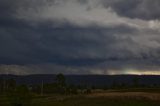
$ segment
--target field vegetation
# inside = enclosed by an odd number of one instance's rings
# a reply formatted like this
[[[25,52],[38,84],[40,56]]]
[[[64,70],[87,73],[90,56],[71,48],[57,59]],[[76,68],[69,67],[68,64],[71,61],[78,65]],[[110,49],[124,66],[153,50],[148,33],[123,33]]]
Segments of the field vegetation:
[[[14,79],[10,79],[1,81],[0,86],[0,106],[160,106],[160,88],[156,86],[157,87],[147,87],[139,86],[138,82],[137,81],[133,81],[133,85],[132,86],[122,85],[124,86],[115,85],[109,88],[101,89],[91,87],[87,86],[82,86],[68,85],[63,74],[58,74],[56,78],[56,82],[55,83],[47,84],[43,83],[39,85],[34,85],[30,86],[24,85],[17,85]]]

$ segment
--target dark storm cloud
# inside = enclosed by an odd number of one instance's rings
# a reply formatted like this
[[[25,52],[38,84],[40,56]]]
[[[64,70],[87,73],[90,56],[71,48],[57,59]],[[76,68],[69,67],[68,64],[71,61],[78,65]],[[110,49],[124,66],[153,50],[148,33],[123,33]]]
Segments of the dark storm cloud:
[[[120,0],[106,1],[104,0],[104,3],[107,3],[103,5],[107,5],[105,6],[110,7],[120,15],[123,16],[133,18],[138,18],[146,20],[151,20],[160,19],[160,13],[159,15],[160,7],[160,1],[158,0]]]
[[[99,63],[106,61],[110,61],[133,59],[135,58],[140,59],[152,57],[151,53],[149,54],[139,48],[137,43],[132,39],[132,34],[137,34],[138,30],[121,25],[122,26],[104,28],[93,26],[88,28],[84,28],[67,25],[63,27],[59,28],[54,28],[47,26],[43,24],[35,27],[33,26],[28,26],[27,24],[20,21],[15,21],[16,25],[11,26],[6,28],[2,28],[1,33],[1,50],[4,52],[1,52],[1,63],[10,64],[23,64],[48,63],[52,63],[64,65],[89,65]],[[139,54],[134,54],[132,50],[135,50]],[[22,26],[17,25],[19,22]],[[157,57],[154,54],[153,57]]]
[[[5,69],[7,67],[11,67],[11,73],[17,73],[17,69],[19,71],[23,70],[22,73],[55,73],[62,72],[67,73],[90,74],[104,74],[111,73],[110,70],[121,70],[126,68],[132,68],[144,70],[149,69],[154,70],[159,69],[160,45],[159,28],[158,24],[154,22],[155,19],[159,19],[158,8],[159,2],[156,0],[152,3],[148,0],[115,0],[111,1],[81,0],[33,0],[35,1],[27,0],[1,0],[0,5],[0,64],[9,64],[0,66],[1,70]],[[151,23],[151,29],[148,25],[150,19],[154,21]],[[133,19],[138,18],[142,20]],[[35,72],[31,71],[35,70]]]
[[[115,34],[112,32],[116,29],[118,30],[114,33],[133,33],[132,29],[128,28],[125,26],[119,26],[116,28],[100,28],[95,26],[88,28],[82,28],[69,25],[67,25],[61,28],[53,28],[43,24],[38,26],[39,27],[30,26],[26,23],[22,22],[18,20],[13,20],[16,22],[14,22],[10,25],[5,25],[5,27],[1,28],[1,40],[0,38],[1,44],[1,50],[4,51],[0,53],[2,58],[1,61],[2,62],[7,60],[6,65],[7,63],[12,64],[16,64],[45,63],[50,62],[68,64],[73,64],[73,66],[77,60],[77,63],[83,63],[85,64],[89,62],[93,63],[97,61],[103,61],[108,58],[109,58],[111,57],[106,55],[107,50],[109,55],[113,54],[112,51],[108,51],[109,48],[112,43],[117,42],[116,37],[112,36],[109,36]],[[103,46],[105,45],[106,47]],[[72,63],[67,63],[70,62]]]
[[[0,16],[1,19],[5,18],[9,18],[11,16],[14,9],[15,8],[14,1],[10,0],[1,0],[0,3],[0,8],[1,18]]]

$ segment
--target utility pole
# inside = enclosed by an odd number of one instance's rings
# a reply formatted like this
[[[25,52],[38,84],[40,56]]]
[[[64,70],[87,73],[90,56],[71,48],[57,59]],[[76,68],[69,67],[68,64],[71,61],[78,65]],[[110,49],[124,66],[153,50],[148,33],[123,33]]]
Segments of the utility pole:
[[[9,70],[9,68],[7,66],[5,69],[4,82],[4,86],[3,84],[4,88],[3,87],[4,91],[5,93],[8,89],[8,78],[9,80],[8,76],[9,72],[8,74]]]
[[[3,82],[3,92],[5,93],[8,89],[8,67],[4,70],[6,71],[4,75]]]
[[[4,94],[6,90],[6,80],[7,79],[3,78],[3,90]]]
[[[43,96],[43,91],[44,83],[42,79],[41,88],[41,96]]]
[[[6,83],[6,90],[8,90],[9,84],[8,79],[9,81],[8,74],[8,67],[7,69],[7,76],[6,80],[7,78]]]

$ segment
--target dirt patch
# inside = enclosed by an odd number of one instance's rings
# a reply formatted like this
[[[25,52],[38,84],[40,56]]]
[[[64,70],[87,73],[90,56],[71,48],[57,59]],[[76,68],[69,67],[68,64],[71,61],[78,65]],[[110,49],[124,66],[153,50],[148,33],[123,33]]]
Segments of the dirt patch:
[[[125,98],[123,99],[127,98],[140,99],[144,98],[142,99],[147,99],[151,100],[160,101],[160,93],[152,93],[138,92],[121,92],[123,93],[119,92],[111,92],[105,93],[107,92],[103,93],[93,93],[86,96],[88,97],[92,97],[90,98],[99,97],[116,98]]]

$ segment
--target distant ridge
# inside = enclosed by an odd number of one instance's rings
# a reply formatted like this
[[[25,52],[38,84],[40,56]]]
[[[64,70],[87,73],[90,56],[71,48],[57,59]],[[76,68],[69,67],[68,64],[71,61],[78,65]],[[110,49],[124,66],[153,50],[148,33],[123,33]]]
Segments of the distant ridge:
[[[150,86],[155,85],[159,85],[160,87],[160,75],[65,75],[67,83],[69,84],[80,85],[97,86],[110,86],[114,84],[112,83],[122,84],[126,84],[130,85],[132,84],[134,79],[138,79],[139,84],[147,85]],[[56,75],[54,74],[44,74],[26,75],[6,75],[2,74],[1,76],[0,74],[0,79],[15,79],[18,84],[25,84],[29,85],[36,84],[41,84],[41,83],[43,79],[44,83],[51,83],[55,82]]]

